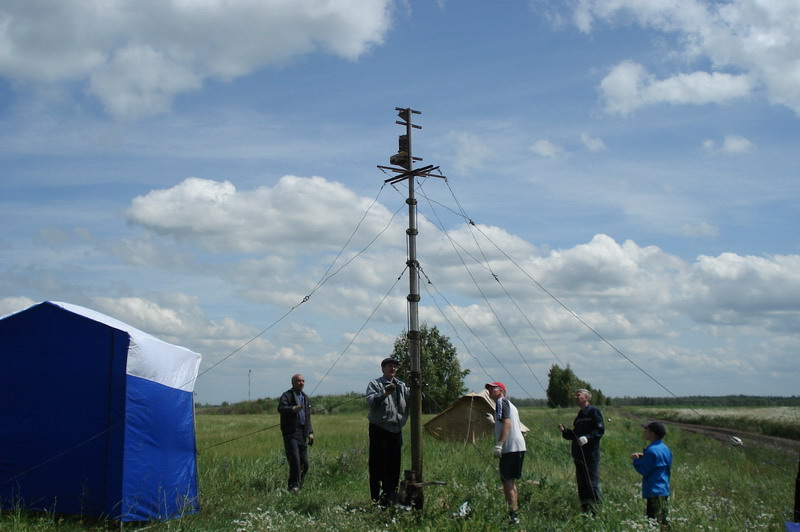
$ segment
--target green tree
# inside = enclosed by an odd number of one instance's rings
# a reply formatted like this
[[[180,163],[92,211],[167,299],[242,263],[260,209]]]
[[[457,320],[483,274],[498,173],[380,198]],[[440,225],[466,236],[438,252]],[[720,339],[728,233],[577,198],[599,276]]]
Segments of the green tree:
[[[547,392],[548,405],[552,408],[572,406],[574,403],[573,399],[575,390],[583,388],[589,390],[592,394],[592,403],[599,406],[610,405],[610,400],[604,396],[601,390],[593,388],[589,383],[578,378],[567,363],[566,369],[554,364],[550,368]]]
[[[427,324],[423,324],[420,329],[420,364],[422,384],[422,389],[425,396],[423,403],[423,413],[436,413],[441,411],[466,392],[464,379],[471,371],[461,369],[456,350],[448,337],[441,334],[437,327],[428,328]],[[410,359],[408,334],[406,330],[396,339],[391,357],[399,361],[398,377],[402,380],[408,382],[410,375]]]
[[[555,364],[550,367],[547,391],[548,405],[552,408],[569,406],[573,404],[573,396],[576,389],[583,387],[578,379],[568,364],[565,369]]]

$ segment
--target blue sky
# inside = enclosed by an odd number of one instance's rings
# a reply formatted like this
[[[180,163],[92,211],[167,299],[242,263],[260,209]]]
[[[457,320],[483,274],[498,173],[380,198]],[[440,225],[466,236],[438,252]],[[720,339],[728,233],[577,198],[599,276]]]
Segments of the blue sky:
[[[90,2],[6,1],[0,9],[0,254],[0,315],[48,299],[90,307],[204,355],[197,400],[212,403],[278,395],[300,371],[315,394],[362,391],[406,325],[407,276],[391,291],[405,264],[405,187],[383,187],[383,166],[397,146],[396,106],[417,108],[414,153],[448,177],[420,182],[419,259],[426,274],[419,318],[453,339],[473,390],[488,380],[507,381],[511,395],[541,397],[549,365],[560,359],[608,395],[705,394],[797,394],[800,315],[800,258],[797,143],[800,137],[800,6],[795,1],[576,1],[484,2],[355,0],[117,2],[100,9]],[[651,380],[587,329],[573,313],[658,381]],[[322,287],[313,289],[353,234]]]

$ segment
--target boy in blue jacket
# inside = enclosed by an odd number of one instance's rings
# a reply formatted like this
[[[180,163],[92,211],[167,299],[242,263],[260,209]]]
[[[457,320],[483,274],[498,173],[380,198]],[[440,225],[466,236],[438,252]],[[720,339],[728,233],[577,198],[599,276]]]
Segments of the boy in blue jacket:
[[[672,460],[672,453],[662,440],[666,433],[664,425],[658,421],[642,425],[644,432],[644,439],[650,442],[643,453],[632,453],[633,467],[643,476],[642,485],[642,497],[647,500],[646,512],[648,518],[657,519],[662,526],[669,526],[668,519],[668,499],[670,492],[670,475]]]

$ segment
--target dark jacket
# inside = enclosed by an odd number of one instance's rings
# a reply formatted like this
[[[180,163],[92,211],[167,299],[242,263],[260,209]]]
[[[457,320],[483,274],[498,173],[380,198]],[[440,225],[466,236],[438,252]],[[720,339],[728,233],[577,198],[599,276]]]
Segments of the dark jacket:
[[[280,415],[280,424],[281,430],[284,435],[294,434],[297,429],[298,413],[292,411],[293,407],[297,405],[297,401],[294,389],[289,389],[281,395],[279,400],[278,411]],[[311,420],[311,415],[310,402],[308,396],[303,392],[299,392],[303,397],[304,410],[306,420],[303,432],[303,437],[305,438],[310,434],[314,433]]]
[[[600,444],[600,440],[604,433],[604,425],[602,413],[598,408],[592,405],[588,405],[579,411],[573,423],[573,429],[567,429],[562,434],[562,438],[573,441],[571,450],[574,461],[581,463],[585,461],[590,462],[599,460]],[[582,436],[586,436],[588,441],[582,448],[577,440]]]

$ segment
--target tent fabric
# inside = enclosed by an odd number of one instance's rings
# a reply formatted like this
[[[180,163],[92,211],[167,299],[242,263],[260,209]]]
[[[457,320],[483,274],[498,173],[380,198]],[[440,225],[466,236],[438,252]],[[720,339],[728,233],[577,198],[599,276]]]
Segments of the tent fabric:
[[[469,393],[456,400],[441,413],[425,423],[424,428],[428,433],[439,440],[474,443],[487,435],[494,435],[494,422],[495,402],[491,399],[486,389],[476,393]],[[530,430],[521,423],[519,424],[524,435]]]
[[[200,361],[200,355],[180,346],[169,344],[120,321],[95,311],[67,303],[59,302],[52,303],[65,309],[116,329],[127,332],[131,339],[126,362],[126,374],[141,377],[167,386],[192,392]]]
[[[193,388],[200,362],[200,355],[180,346],[172,345],[98,312],[67,303],[44,302],[0,319],[0,404],[4,405],[0,422],[0,503],[4,509],[19,508],[73,514],[104,516],[120,521],[165,520],[199,510],[193,404]]]

